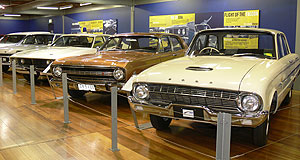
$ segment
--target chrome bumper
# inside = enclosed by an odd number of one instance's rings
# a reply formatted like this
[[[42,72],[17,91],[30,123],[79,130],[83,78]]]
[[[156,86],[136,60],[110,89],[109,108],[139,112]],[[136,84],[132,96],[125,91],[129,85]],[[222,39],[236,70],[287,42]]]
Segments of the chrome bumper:
[[[102,84],[91,84],[89,85],[93,85],[95,86],[95,90],[97,90],[94,92],[98,92],[109,91],[110,93],[110,88],[114,86],[116,86],[118,88],[118,92],[121,93],[126,93],[120,90],[122,89],[122,88],[125,83],[116,83],[118,84],[112,83],[104,83]],[[51,85],[54,87],[62,87],[62,81],[59,79],[54,79],[54,78],[50,80]],[[78,87],[78,83],[68,80],[68,85],[69,89],[74,90],[79,90]],[[81,83],[84,84],[90,84],[88,83]]]
[[[20,73],[21,74],[30,74],[30,68],[28,67],[20,66],[16,66],[16,72]],[[48,72],[49,73],[43,73],[43,69],[35,68],[35,73],[36,75],[38,71],[39,73],[39,75],[44,76],[49,75],[47,76],[52,76],[52,73]]]
[[[195,106],[176,104],[171,104],[165,108],[150,104],[143,104],[135,102],[136,101],[134,97],[130,96],[128,96],[128,100],[131,108],[135,111],[138,112],[142,112],[150,114],[157,115],[162,117],[166,117],[179,119],[183,119],[206,123],[216,124],[217,122],[217,113],[213,112],[208,108],[203,106]],[[264,111],[253,114],[245,114],[235,115],[237,114],[232,115],[232,126],[246,127],[250,127],[254,128],[260,125],[261,124],[266,120],[268,113],[267,111]],[[201,120],[197,119],[183,118],[174,116],[174,111],[173,107],[175,106],[179,106],[187,108],[197,108],[202,109],[203,113],[203,117],[201,117]]]

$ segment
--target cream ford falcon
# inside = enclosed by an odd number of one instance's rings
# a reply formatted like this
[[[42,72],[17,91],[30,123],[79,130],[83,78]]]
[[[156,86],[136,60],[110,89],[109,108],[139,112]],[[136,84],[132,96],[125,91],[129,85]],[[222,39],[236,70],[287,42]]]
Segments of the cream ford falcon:
[[[84,34],[65,34],[56,40],[50,47],[41,49],[37,49],[29,50],[17,53],[10,57],[12,61],[12,59],[16,59],[17,68],[17,72],[23,74],[24,78],[29,81],[30,79],[29,73],[29,69],[30,65],[34,65],[36,73],[35,78],[38,79],[39,75],[47,73],[49,70],[52,62],[57,59],[73,56],[77,56],[87,54],[92,54],[96,53],[97,49],[95,48],[100,48],[104,43],[109,36],[109,35]]]
[[[180,119],[185,119],[207,123],[211,123],[216,124],[217,118],[217,113],[221,112],[230,113],[232,116],[232,126],[253,127],[253,144],[260,146],[265,145],[267,141],[270,114],[275,114],[280,104],[288,104],[291,98],[293,85],[299,71],[299,55],[291,53],[284,33],[275,30],[261,29],[244,29],[238,28],[232,29],[228,28],[226,29],[216,29],[204,30],[198,33],[194,38],[185,57],[172,60],[154,66],[131,78],[122,89],[129,92],[129,102],[132,109],[137,112],[144,112],[150,114],[150,120],[154,128],[159,130],[167,128],[173,118]]]

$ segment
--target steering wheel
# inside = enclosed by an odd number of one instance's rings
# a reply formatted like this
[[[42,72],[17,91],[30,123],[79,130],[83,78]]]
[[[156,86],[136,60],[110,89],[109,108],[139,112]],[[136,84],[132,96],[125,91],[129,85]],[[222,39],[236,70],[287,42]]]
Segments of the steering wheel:
[[[213,55],[211,54],[213,50],[217,52],[217,53],[221,55],[220,51],[217,49],[213,47],[206,47],[202,49],[201,49],[199,53],[199,54],[203,54],[201,53],[204,52],[206,50],[210,50],[209,53],[209,55]]]

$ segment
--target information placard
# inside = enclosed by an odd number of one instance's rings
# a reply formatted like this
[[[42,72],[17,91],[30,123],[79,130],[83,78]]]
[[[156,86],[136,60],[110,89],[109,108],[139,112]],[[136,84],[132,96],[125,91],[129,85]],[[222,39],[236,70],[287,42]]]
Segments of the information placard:
[[[241,27],[258,28],[259,26],[259,10],[247,10],[243,11],[228,11],[224,12],[224,27]]]

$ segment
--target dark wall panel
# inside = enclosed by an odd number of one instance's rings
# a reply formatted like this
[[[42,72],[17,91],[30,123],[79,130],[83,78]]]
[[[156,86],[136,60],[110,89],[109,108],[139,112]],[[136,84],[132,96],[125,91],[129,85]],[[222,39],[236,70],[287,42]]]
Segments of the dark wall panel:
[[[53,17],[41,18],[29,20],[29,26],[28,30],[31,31],[48,31],[48,27],[49,19],[52,19],[54,26],[54,33],[62,33],[62,17],[60,16],[55,16]]]
[[[109,9],[96,11],[92,11],[83,13],[79,13],[71,14],[65,16],[65,33],[70,33],[71,31],[71,24],[74,22],[82,21],[97,20],[116,19],[118,20],[118,33],[130,32],[130,7],[120,7],[122,8]]]
[[[28,30],[29,22],[26,20],[8,20],[0,19],[0,34],[6,34],[16,32],[23,32]]]
[[[135,13],[135,31],[140,32],[148,32],[149,24],[149,16],[158,15],[174,14],[187,13],[198,13],[215,12],[219,12],[239,10],[247,10],[260,9],[260,28],[267,28],[276,29],[282,31],[287,35],[290,45],[292,51],[294,51],[295,47],[296,18],[297,12],[297,0],[180,0],[172,2],[165,2],[153,4],[144,5],[140,5],[136,6]]]

